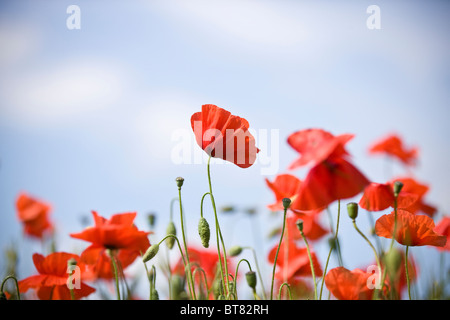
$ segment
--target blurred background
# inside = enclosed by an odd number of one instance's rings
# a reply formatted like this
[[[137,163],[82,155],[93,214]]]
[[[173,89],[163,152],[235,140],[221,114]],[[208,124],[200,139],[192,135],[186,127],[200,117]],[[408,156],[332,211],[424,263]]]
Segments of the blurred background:
[[[201,196],[208,191],[206,162],[193,163],[194,155],[202,155],[190,127],[190,116],[207,103],[215,104],[248,120],[264,156],[248,169],[213,162],[211,170],[214,193],[218,207],[235,206],[236,212],[220,214],[226,245],[254,246],[266,273],[271,273],[266,254],[279,238],[268,238],[270,231],[281,224],[282,214],[270,214],[266,206],[276,199],[263,181],[286,171],[298,154],[285,143],[288,135],[300,129],[321,128],[334,134],[353,133],[356,137],[347,144],[353,162],[371,181],[384,182],[395,176],[409,174],[430,186],[426,201],[438,208],[437,221],[450,210],[449,129],[450,68],[449,51],[450,3],[446,1],[246,1],[64,1],[24,1],[0,2],[0,241],[2,252],[0,267],[2,277],[7,266],[2,253],[13,245],[19,251],[18,270],[20,279],[35,273],[31,253],[47,250],[42,244],[24,236],[16,215],[15,200],[22,190],[52,205],[51,219],[55,223],[58,250],[78,253],[89,244],[68,236],[92,224],[91,209],[108,218],[115,213],[137,211],[136,225],[141,229],[149,230],[147,215],[154,212],[156,219],[150,242],[161,240],[169,220],[170,202],[177,194],[175,178],[181,175],[185,180],[182,193],[189,244],[200,245],[197,229]],[[419,147],[419,163],[408,170],[394,160],[368,154],[368,148],[375,141],[392,132],[399,134],[407,145]],[[345,266],[352,269],[374,263],[372,251],[357,235],[344,211],[340,227],[340,238]],[[425,295],[427,286],[439,270],[439,252],[433,247],[416,247],[409,252],[419,263],[420,282],[414,284],[416,298]],[[380,29],[369,29],[367,8],[375,3],[380,9]],[[323,267],[329,250],[326,241],[312,243]],[[74,3],[80,10],[79,29],[69,29],[72,13],[66,10]],[[361,230],[369,232],[369,221],[362,212],[358,223]],[[143,276],[145,271],[139,261],[128,272]],[[179,156],[180,146],[193,152],[181,161]],[[144,278],[139,285],[143,297],[147,296],[147,284]],[[291,172],[303,180],[307,170],[299,169]],[[212,211],[209,206],[205,210],[211,225]],[[336,219],[337,207],[334,203],[330,210]],[[338,265],[333,255],[329,269]],[[327,216],[323,215],[322,225],[328,226]],[[375,219],[387,212],[373,213]],[[248,209],[257,211],[250,216]],[[179,225],[178,210],[175,221]]]

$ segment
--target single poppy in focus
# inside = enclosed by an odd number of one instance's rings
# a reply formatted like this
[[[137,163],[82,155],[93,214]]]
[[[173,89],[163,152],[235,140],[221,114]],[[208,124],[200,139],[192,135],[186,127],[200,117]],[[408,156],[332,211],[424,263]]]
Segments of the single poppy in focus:
[[[446,237],[435,232],[435,225],[433,219],[425,215],[416,215],[405,210],[399,209],[397,212],[397,222],[395,240],[402,245],[411,246],[419,246],[430,245],[440,247],[445,246],[447,239]],[[381,216],[375,223],[375,232],[379,237],[393,238],[395,215],[393,211],[391,214]]]
[[[390,207],[395,208],[395,198],[393,189],[392,185],[388,183],[384,184],[372,182],[365,188],[362,196],[359,202],[360,207],[369,211],[381,211],[386,209]],[[401,191],[397,198],[397,208],[401,208],[406,209],[410,207],[418,200],[418,196],[415,194],[403,191]]]
[[[230,162],[242,168],[247,168],[254,164],[256,160],[256,156],[259,151],[255,144],[255,139],[249,131],[249,124],[246,119],[233,115],[226,110],[211,104],[206,104],[202,106],[202,111],[195,113],[191,116],[191,124],[197,143],[209,156],[222,159]]]
[[[20,193],[16,201],[17,216],[23,226],[23,230],[26,235],[33,237],[42,239],[45,233],[53,231],[53,226],[49,219],[51,208],[49,204],[43,201],[30,196],[25,193]]]
[[[383,153],[381,154],[386,154],[401,161],[404,164],[408,166],[414,165],[416,162],[418,154],[418,149],[414,147],[407,150],[399,136],[392,134],[375,142],[369,149],[369,153],[374,154]]]
[[[302,276],[312,276],[310,263],[306,247],[298,247],[292,237],[284,237],[282,241],[277,260],[277,269],[275,274],[275,278],[282,281],[287,281],[293,277]],[[320,264],[314,251],[310,247],[315,275],[317,277],[321,277],[323,273]],[[275,256],[278,247],[277,243],[270,251],[268,255],[268,261],[273,264],[275,260]]]
[[[372,273],[367,273],[359,269],[355,269],[351,271],[343,267],[337,267],[328,271],[324,279],[326,287],[337,300],[372,300],[374,291],[374,288],[371,289],[367,284],[370,276],[372,276]]]
[[[33,256],[33,262],[39,274],[28,277],[18,282],[20,293],[26,292],[30,289],[36,289],[37,297],[41,300],[71,300],[71,295],[69,287],[69,281],[72,281],[74,297],[77,300],[86,297],[95,291],[95,289],[87,285],[82,281],[85,270],[85,266],[78,255],[62,252],[54,252],[45,257],[43,255],[36,253]],[[70,259],[75,259],[77,268],[72,272],[68,267],[68,263]],[[72,275],[73,279],[68,278]]]
[[[425,195],[429,191],[429,187],[427,185],[420,183],[416,180],[410,177],[399,177],[395,179],[392,179],[389,183],[393,186],[396,181],[400,181],[403,185],[400,194],[405,193],[413,194],[417,196],[417,201],[413,202],[410,206],[404,207],[406,210],[415,214],[419,212],[423,212],[431,217],[438,211],[434,206],[427,204],[424,200]]]
[[[445,215],[436,226],[435,230],[437,233],[442,235],[446,237],[447,239],[446,246],[437,248],[442,251],[450,251],[450,217],[446,216]]]
[[[335,158],[329,158],[310,169],[298,193],[296,202],[291,206],[293,210],[306,211],[315,210],[326,207],[334,201],[353,197],[362,192],[369,181],[357,168],[344,158],[339,157]]]
[[[319,129],[305,129],[292,133],[287,140],[288,144],[301,155],[301,156],[290,165],[288,169],[292,170],[310,163],[313,165],[317,164],[333,156],[336,157],[340,157],[348,154],[344,147],[346,143],[354,137],[352,134],[346,134],[335,136],[325,130]]]
[[[87,228],[83,232],[70,234],[71,237],[78,239],[87,241],[92,243],[89,247],[85,249],[81,255],[82,260],[93,267],[93,271],[96,276],[100,278],[113,278],[114,274],[111,265],[111,260],[109,255],[106,250],[113,252],[121,267],[123,269],[132,263],[137,257],[146,252],[150,244],[148,236],[151,232],[140,231],[133,223],[136,216],[136,212],[118,214],[112,215],[110,219],[106,219],[100,216],[94,211],[92,211],[95,225]]]

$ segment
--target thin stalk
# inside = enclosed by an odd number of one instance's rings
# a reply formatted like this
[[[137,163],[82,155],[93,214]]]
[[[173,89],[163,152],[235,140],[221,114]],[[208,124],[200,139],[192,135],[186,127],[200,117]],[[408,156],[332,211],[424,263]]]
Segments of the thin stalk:
[[[254,249],[255,248],[249,247],[243,247],[243,249],[247,248],[252,250],[253,256],[254,258],[257,271],[259,280],[261,284],[263,299],[266,300],[267,300],[265,289],[263,283],[262,277],[259,266],[257,259],[256,253]]]
[[[405,269],[407,284],[409,300],[411,300],[410,280],[409,274],[408,261],[408,255],[409,247],[407,244],[405,254]]]
[[[276,265],[280,248],[282,243],[284,233],[285,229],[286,221],[287,208],[288,207],[284,208],[283,221],[282,229],[280,238],[279,245],[278,245],[274,261],[273,269],[272,274],[272,278],[270,296],[270,300],[273,300],[273,293],[274,281],[275,277]]]
[[[120,290],[119,285],[118,271],[117,266],[115,259],[115,255],[112,250],[107,249],[112,263],[114,275],[115,277],[115,282],[117,294],[117,300],[121,300]]]
[[[280,286],[279,291],[278,300],[282,300],[281,299],[282,288],[285,286],[287,287],[288,297],[289,295],[289,300],[292,300],[291,290],[290,285],[286,282],[285,282]]]
[[[300,230],[301,235],[305,243],[307,250],[308,256],[309,258],[311,271],[314,285],[314,294],[315,300],[318,300],[317,291],[317,285],[315,275],[314,267],[312,258],[310,250],[309,245],[305,236],[302,230]]]
[[[3,293],[4,291],[4,286],[5,284],[8,279],[13,279],[15,283],[16,287],[17,294],[18,300],[21,300],[20,295],[18,283],[17,278],[13,275],[8,275],[8,276],[4,278],[1,284],[0,291],[1,292]]]

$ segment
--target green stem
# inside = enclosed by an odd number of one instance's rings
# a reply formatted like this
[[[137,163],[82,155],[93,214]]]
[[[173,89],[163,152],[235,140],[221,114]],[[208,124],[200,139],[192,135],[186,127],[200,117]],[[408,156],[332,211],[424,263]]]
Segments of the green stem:
[[[289,295],[289,300],[292,300],[291,290],[290,285],[286,282],[285,282],[280,286],[279,291],[278,299],[281,300],[282,287],[283,288],[285,286],[287,287],[288,297]]]
[[[309,245],[305,236],[302,230],[300,232],[303,239],[305,243],[307,250],[308,256],[309,258],[311,271],[314,285],[314,294],[315,300],[318,300],[317,291],[317,287],[315,275],[314,267],[312,258],[310,250]]]
[[[378,275],[381,276],[382,272],[380,260],[378,256],[377,252],[375,248],[370,241],[360,230],[357,226],[355,221],[354,218],[352,222],[355,229],[366,241],[372,249],[374,253],[375,257],[379,272]]]
[[[112,264],[115,278],[115,282],[117,294],[117,300],[121,300],[119,285],[119,281],[118,274],[117,265],[115,260],[115,256],[113,252],[113,251],[108,249],[108,251]]]
[[[194,269],[193,276],[195,281],[195,278],[197,271],[201,272],[203,275],[203,279],[205,286],[206,291],[206,295],[205,299],[208,299],[208,295],[209,295],[207,279],[205,271],[200,267],[198,265],[198,267]],[[200,293],[202,292],[201,283],[201,281],[199,281],[199,289]]]
[[[213,194],[212,189],[211,177],[210,172],[210,165],[211,155],[208,159],[207,167],[207,171],[209,187],[209,192],[212,205],[215,217],[216,234],[218,254],[219,259],[221,276],[224,289],[229,292],[228,266],[227,262],[227,258],[225,246],[220,227],[217,214],[217,211]],[[222,264],[222,260],[220,250],[219,237],[221,242],[223,251],[224,261]],[[224,268],[223,263],[225,264],[225,274],[224,272]]]
[[[405,269],[407,284],[409,300],[411,300],[410,282],[409,272],[408,263],[408,255],[409,247],[407,244],[406,248],[405,257]]]
[[[238,299],[237,290],[237,281],[238,269],[241,262],[244,261],[248,264],[249,270],[252,271],[251,266],[248,260],[246,259],[241,259],[240,261],[239,259],[238,265],[237,263],[234,279],[235,284],[234,287],[235,295],[236,299]]]
[[[340,200],[338,200],[338,208],[337,223],[336,230],[334,236],[334,244],[332,247],[331,245],[330,249],[326,262],[325,268],[323,274],[321,287],[319,299],[320,300],[322,299],[322,295],[324,283],[324,279],[327,272],[327,270],[331,254],[333,250],[334,245],[336,245],[337,247],[337,242],[339,226],[340,216]]]
[[[2,282],[1,284],[0,291],[1,292],[3,293],[4,291],[4,286],[7,280],[9,279],[13,279],[15,283],[16,287],[17,294],[18,300],[21,300],[20,295],[19,289],[18,282],[16,277],[12,275],[8,275],[10,276],[5,277]]]
[[[178,195],[180,210],[180,214],[181,226],[182,236],[185,250],[186,260],[186,264],[190,266],[189,256],[187,244],[185,234],[182,203],[181,196],[181,187],[178,187]],[[192,271],[190,267],[189,266],[188,277],[188,283],[189,289],[191,293],[191,297],[196,301],[196,297],[194,285],[192,281]]]
[[[270,296],[270,300],[273,300],[273,295],[274,281],[275,277],[276,265],[280,248],[282,243],[284,233],[286,222],[286,220],[287,208],[284,208],[283,221],[281,234],[274,261],[273,269],[272,274],[272,278]]]

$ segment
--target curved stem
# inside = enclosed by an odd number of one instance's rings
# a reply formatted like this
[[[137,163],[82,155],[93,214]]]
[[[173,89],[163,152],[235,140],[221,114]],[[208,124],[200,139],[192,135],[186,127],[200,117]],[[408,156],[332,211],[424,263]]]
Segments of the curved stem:
[[[200,271],[203,275],[203,280],[205,284],[206,293],[206,297],[204,298],[208,299],[209,292],[208,287],[207,279],[205,271],[201,267],[197,266],[199,267],[195,268],[193,274],[194,280],[195,282],[195,278],[197,271]],[[202,292],[201,287],[201,280],[199,283],[199,289],[200,293]]]
[[[180,209],[180,213],[181,227],[182,234],[185,252],[187,265],[190,265],[188,249],[185,234],[182,203],[181,196],[181,187],[178,187],[178,197]],[[194,284],[192,281],[192,271],[190,267],[189,266],[188,277],[188,283],[189,289],[191,293],[191,297],[195,300],[196,300],[196,296],[195,291]]]
[[[248,260],[246,259],[241,259],[240,261],[239,259],[238,265],[237,263],[234,279],[235,284],[234,287],[234,294],[237,300],[238,297],[237,292],[237,281],[238,269],[241,262],[243,261],[247,262],[248,266],[250,271],[252,271],[251,266]]]
[[[313,262],[310,250],[309,245],[305,236],[302,230],[300,232],[303,239],[305,243],[307,250],[308,256],[309,258],[311,271],[314,285],[314,294],[315,300],[318,300],[317,291],[317,286],[316,282],[315,273]]]
[[[286,220],[287,208],[284,208],[283,221],[282,229],[281,234],[274,261],[273,269],[272,274],[272,278],[270,296],[270,300],[273,300],[273,293],[274,281],[275,277],[276,265],[280,248],[282,243],[284,233],[286,222]]]
[[[289,299],[292,300],[291,290],[290,285],[286,282],[285,282],[280,286],[279,291],[278,299],[281,300],[282,287],[283,288],[285,286],[287,287],[287,291],[289,296]]]
[[[3,279],[2,284],[1,282],[0,292],[3,292],[5,283],[9,279],[13,279],[15,283],[16,287],[17,294],[18,300],[21,300],[20,295],[20,293],[17,278],[13,275],[9,275]]]
[[[259,280],[261,284],[263,299],[266,300],[267,300],[265,289],[263,283],[262,277],[259,266],[257,259],[256,253],[254,249],[255,248],[249,247],[243,247],[243,249],[247,248],[252,250],[253,255],[255,262],[256,267],[259,279]]]
[[[405,254],[405,269],[407,284],[409,300],[411,300],[410,282],[409,272],[408,263],[408,255],[409,247],[407,244]]]
[[[370,241],[360,230],[357,226],[355,220],[352,221],[354,227],[359,234],[363,237],[372,249],[374,253],[377,264],[379,271],[379,275],[381,275],[381,265],[377,252],[375,248]]]

